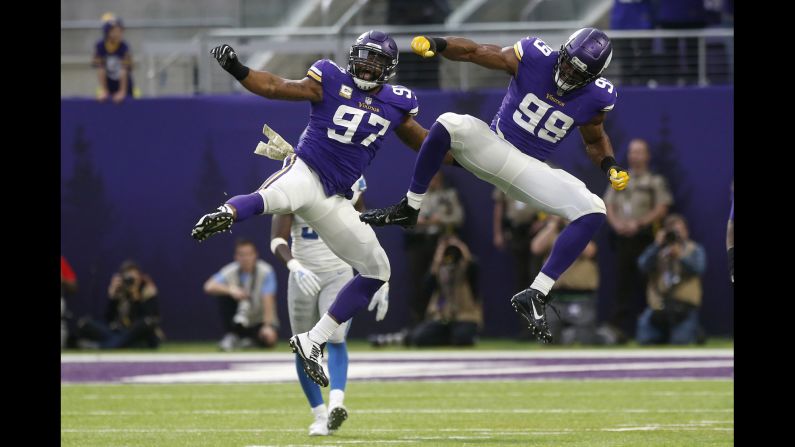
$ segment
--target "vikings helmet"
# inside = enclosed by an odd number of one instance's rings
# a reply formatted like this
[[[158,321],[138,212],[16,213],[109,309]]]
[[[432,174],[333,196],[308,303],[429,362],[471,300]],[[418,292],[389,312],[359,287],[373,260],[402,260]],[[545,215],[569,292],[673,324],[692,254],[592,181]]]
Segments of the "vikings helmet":
[[[385,83],[396,74],[399,55],[396,42],[388,35],[380,31],[371,30],[360,35],[357,39],[355,44],[351,46],[348,61],[347,71],[351,74],[357,87],[363,90],[371,90]]]
[[[561,47],[554,69],[554,78],[560,94],[564,94],[586,85],[597,78],[610,63],[612,56],[612,44],[605,33],[595,28],[584,28],[574,32]]]

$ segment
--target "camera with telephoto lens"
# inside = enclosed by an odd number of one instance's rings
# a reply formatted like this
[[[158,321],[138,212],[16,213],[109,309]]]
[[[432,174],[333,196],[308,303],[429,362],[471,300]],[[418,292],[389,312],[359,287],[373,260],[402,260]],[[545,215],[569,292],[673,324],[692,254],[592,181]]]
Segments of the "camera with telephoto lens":
[[[133,286],[135,281],[135,277],[133,275],[129,274],[124,274],[122,277],[122,282],[125,287],[129,287]]]
[[[678,232],[676,230],[673,230],[666,232],[664,239],[663,245],[669,245],[678,242],[680,242],[682,239]]]

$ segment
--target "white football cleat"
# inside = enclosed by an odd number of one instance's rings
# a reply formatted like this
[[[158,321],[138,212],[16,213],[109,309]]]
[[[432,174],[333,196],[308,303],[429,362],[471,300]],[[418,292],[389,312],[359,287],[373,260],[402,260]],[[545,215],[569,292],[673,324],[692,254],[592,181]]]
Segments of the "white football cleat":
[[[327,426],[328,422],[326,418],[316,418],[314,422],[309,426],[309,436],[329,436],[329,430]]]
[[[325,373],[322,364],[324,344],[319,344],[311,340],[307,332],[295,335],[288,340],[293,352],[299,355],[304,370],[311,380],[323,387],[329,386],[329,381]]]

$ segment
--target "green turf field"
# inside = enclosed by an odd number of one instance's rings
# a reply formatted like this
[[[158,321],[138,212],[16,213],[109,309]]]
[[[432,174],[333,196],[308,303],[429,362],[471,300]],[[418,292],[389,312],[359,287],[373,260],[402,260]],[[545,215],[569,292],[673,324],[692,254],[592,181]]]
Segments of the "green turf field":
[[[312,419],[298,383],[243,385],[61,385],[61,446],[348,446],[644,446],[730,446],[734,439],[733,380],[615,381],[573,381],[450,382],[349,382],[345,400],[351,416],[335,435],[327,437],[309,437],[306,430]]]

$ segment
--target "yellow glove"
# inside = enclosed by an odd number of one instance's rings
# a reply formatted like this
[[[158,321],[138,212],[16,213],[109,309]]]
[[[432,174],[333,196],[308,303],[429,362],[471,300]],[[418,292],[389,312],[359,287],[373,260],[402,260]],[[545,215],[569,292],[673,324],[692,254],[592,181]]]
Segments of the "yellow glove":
[[[628,172],[617,166],[609,168],[609,179],[614,190],[620,191],[626,188],[629,182],[630,178]]]
[[[429,58],[435,56],[437,52],[435,41],[424,36],[417,36],[412,39],[411,45],[412,51],[416,54],[421,56],[425,58]]]

